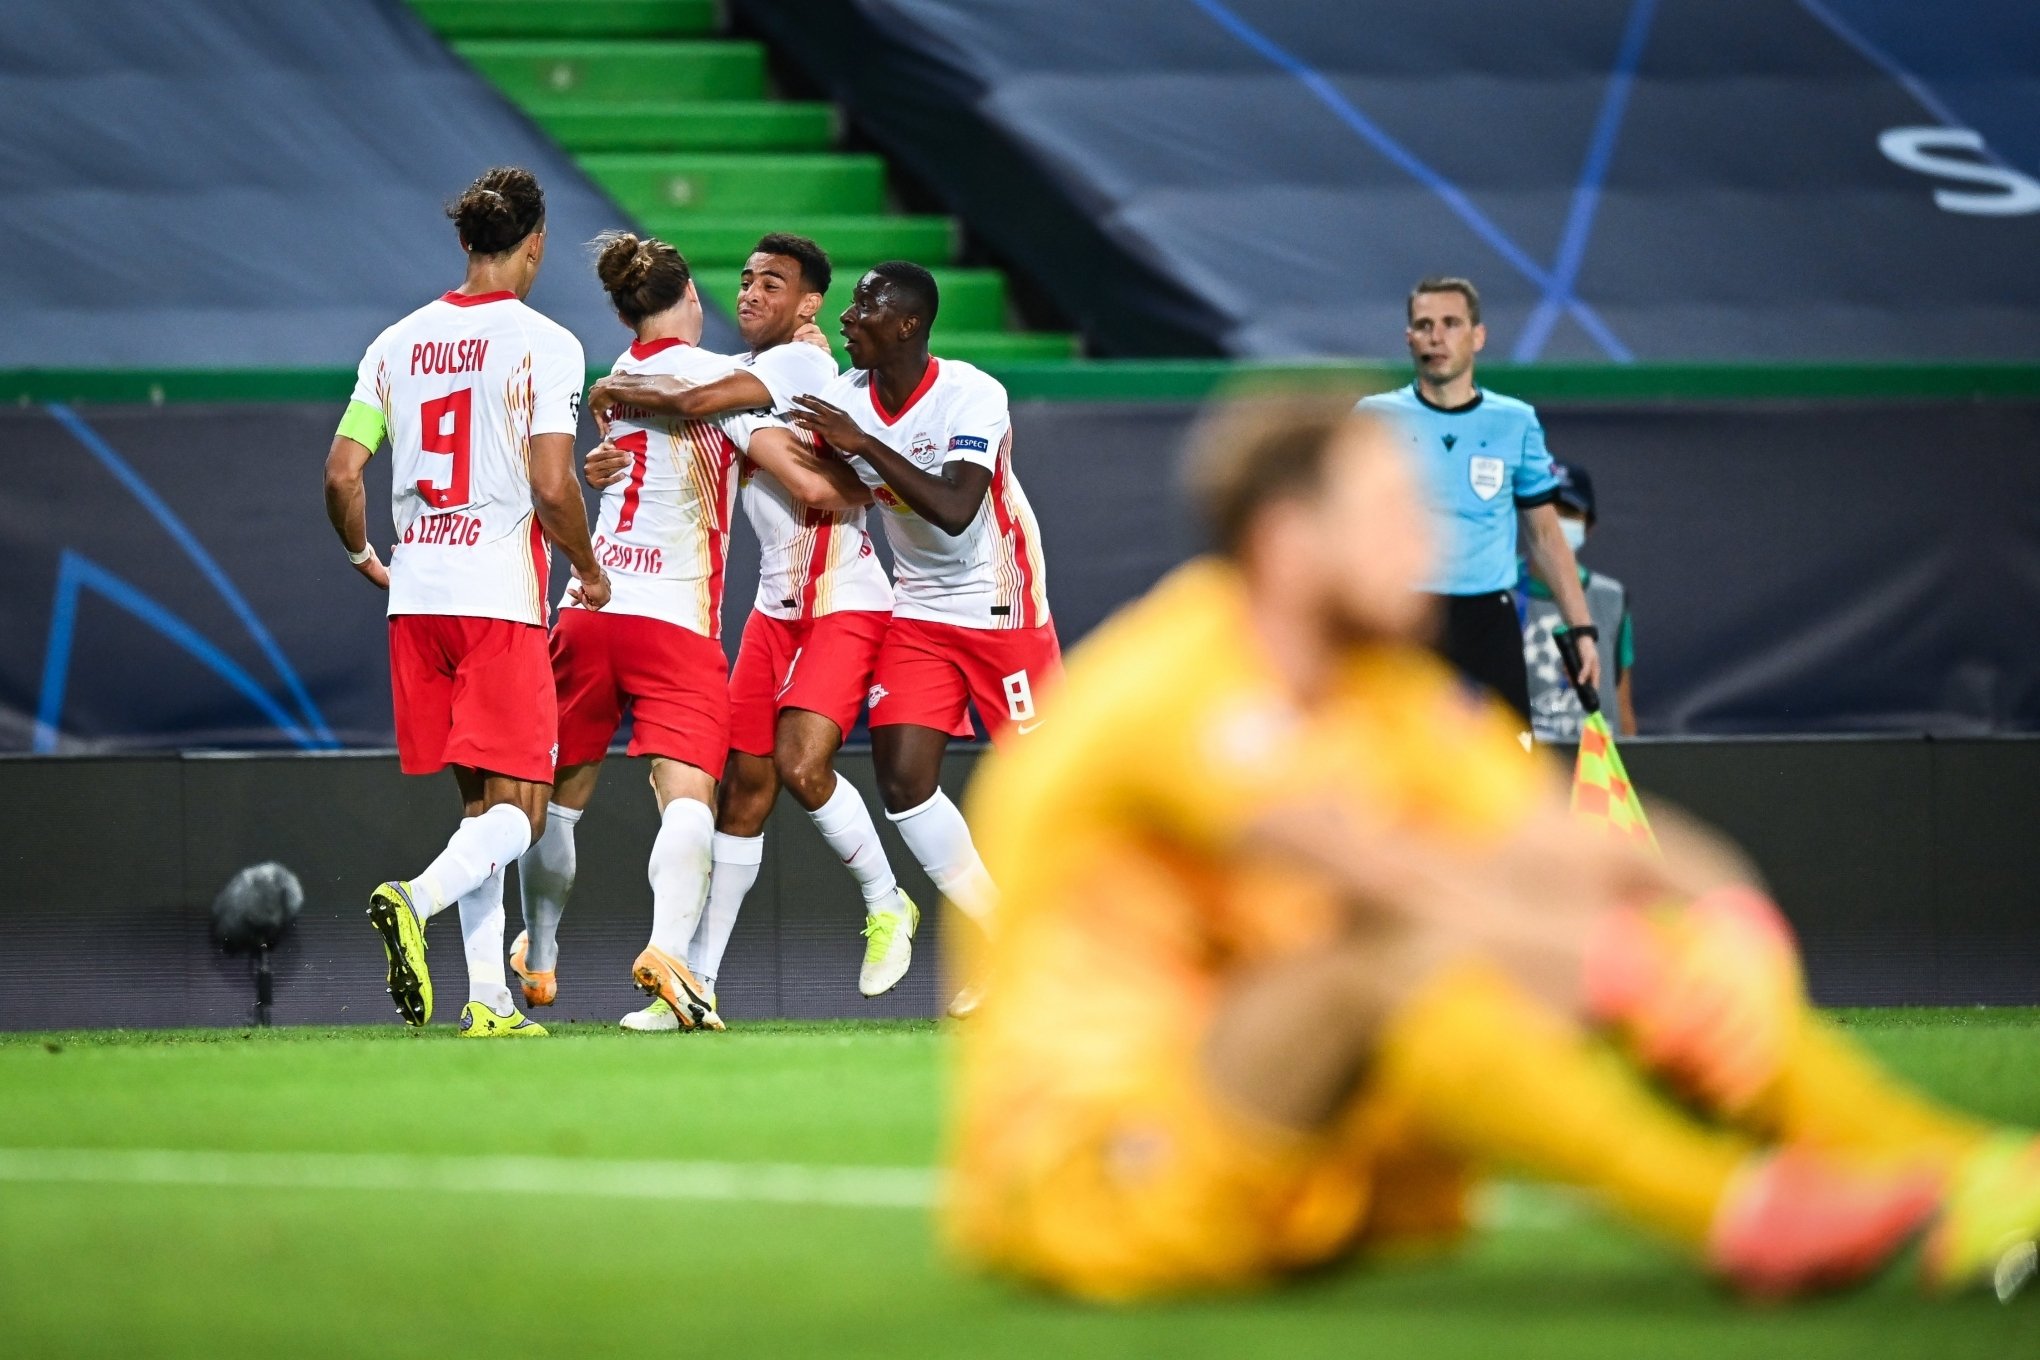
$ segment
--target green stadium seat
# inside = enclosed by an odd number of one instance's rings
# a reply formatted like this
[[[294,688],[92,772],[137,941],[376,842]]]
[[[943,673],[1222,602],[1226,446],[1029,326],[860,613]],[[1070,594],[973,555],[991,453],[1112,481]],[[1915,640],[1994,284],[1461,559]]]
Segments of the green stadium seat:
[[[739,268],[761,236],[779,230],[813,238],[834,260],[910,259],[932,267],[954,259],[957,237],[955,223],[946,217],[779,213],[770,210],[731,215],[653,210],[637,215],[646,230],[676,245],[696,269]]]
[[[933,268],[941,295],[938,328],[954,327],[963,331],[999,331],[1006,325],[1006,285],[1004,275],[998,270],[937,266]],[[855,282],[869,266],[837,267],[820,319],[824,330],[834,334],[838,312],[848,305]],[[702,286],[706,295],[734,312],[740,284],[733,270],[703,270]]]
[[[958,227],[947,217],[893,215],[887,211],[886,166],[879,156],[831,151],[841,128],[833,106],[768,99],[763,48],[753,41],[705,39],[719,30],[718,0],[412,0],[414,7],[454,48],[580,163],[636,227],[676,244],[703,280],[704,297],[733,309],[738,289],[737,272],[760,236],[783,230],[815,238],[837,264],[821,321],[832,336],[855,281],[876,261],[908,258],[935,271],[944,298],[936,336],[941,352],[984,364],[1069,359],[1077,349],[1073,335],[1012,332],[1008,282],[999,270],[956,266]]]
[[[813,213],[879,214],[885,208],[885,165],[876,155],[777,153],[598,153],[578,157],[582,166],[624,208],[642,220],[652,214]]]
[[[936,354],[966,361],[976,365],[988,367],[1011,361],[1044,360],[1065,360],[1077,357],[1076,337],[1066,332],[950,331],[939,320],[932,337],[932,348]]]
[[[496,40],[458,40],[452,46],[513,101],[520,104],[570,95],[580,100],[625,103],[656,99],[689,100],[759,100],[765,93],[764,51],[759,44],[733,41],[618,41]]]
[[[729,151],[826,150],[836,138],[837,120],[832,105],[759,101],[593,103],[569,99],[530,101],[524,111],[556,141],[575,153],[622,151]]]
[[[592,37],[677,37],[712,34],[719,20],[717,0],[412,0],[412,7],[438,32],[447,38]]]

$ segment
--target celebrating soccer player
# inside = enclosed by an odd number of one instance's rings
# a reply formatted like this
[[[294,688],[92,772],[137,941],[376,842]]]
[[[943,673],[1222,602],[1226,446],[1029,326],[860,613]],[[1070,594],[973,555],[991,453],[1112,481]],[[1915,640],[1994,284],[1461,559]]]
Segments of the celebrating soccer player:
[[[544,198],[532,174],[500,167],[483,174],[448,210],[469,260],[464,284],[385,329],[363,356],[354,393],[326,461],[327,512],[357,570],[387,592],[395,726],[402,770],[418,775],[453,766],[464,819],[440,856],[413,880],[384,883],[372,895],[369,915],[387,950],[389,990],[407,1023],[424,1026],[434,1007],[423,926],[432,915],[458,903],[471,989],[459,1023],[464,1037],[535,1036],[546,1032],[514,1009],[503,967],[503,871],[542,832],[554,765],[557,716],[546,639],[548,539],[564,551],[579,578],[571,593],[583,610],[600,610],[610,600],[611,585],[591,542],[572,457],[584,371],[582,347],[565,329],[524,305],[545,252]],[[386,569],[367,540],[363,469],[386,434],[393,457],[393,515],[398,538]]]
[[[961,1041],[949,1231],[972,1260],[1093,1297],[1119,1298],[1260,1283],[1359,1251],[1403,1249],[1460,1234],[1477,1170],[1500,1164],[1587,1188],[1748,1293],[1772,1297],[1859,1280],[1888,1260],[1937,1214],[1922,1262],[1931,1285],[2017,1284],[2040,1228],[2040,1142],[1941,1110],[1890,1080],[1807,1005],[1790,930],[1726,846],[1660,816],[1661,860],[1570,821],[1556,777],[1517,751],[1514,718],[1473,701],[1416,643],[1433,605],[1414,589],[1431,569],[1431,535],[1402,441],[1377,417],[1315,406],[1235,414],[1205,438],[1192,474],[1218,552],[1184,567],[1101,628],[1076,654],[1043,737],[990,755],[973,785],[972,816],[1004,894],[978,1019]],[[1646,1078],[1677,1088],[1701,1115],[1668,1103]]]
[[[1012,426],[1004,387],[970,364],[930,356],[929,339],[940,297],[928,270],[908,262],[888,262],[860,278],[840,324],[854,368],[818,394],[796,397],[797,421],[848,458],[878,500],[895,563],[896,607],[875,667],[868,708],[876,765],[887,814],[937,887],[980,925],[989,925],[996,897],[963,817],[937,783],[947,741],[975,735],[966,705],[974,706],[996,742],[1023,737],[1044,725],[1039,696],[1061,676],[1060,648],[1049,611],[1038,527],[1012,467]],[[952,1010],[969,1010],[975,991],[967,987]]]
[[[652,784],[662,814],[648,869],[655,903],[651,939],[634,964],[633,978],[683,1028],[722,1029],[711,989],[686,963],[710,889],[716,789],[730,745],[729,689],[720,638],[724,573],[741,460],[747,457],[826,515],[868,504],[868,494],[840,460],[819,458],[789,427],[758,414],[733,414],[710,420],[660,415],[622,403],[613,412],[604,442],[629,459],[628,474],[604,488],[594,544],[598,558],[616,580],[614,600],[602,614],[564,606],[553,633],[552,658],[560,702],[560,772],[546,836],[525,859],[527,931],[512,954],[529,1002],[546,1005],[556,988],[556,930],[572,879],[574,826],[592,796],[602,761],[628,703],[634,722],[629,754],[652,756]],[[616,373],[712,383],[732,373],[732,360],[697,349],[703,314],[688,265],[677,250],[663,242],[618,233],[605,239],[596,270],[619,316],[637,338],[615,365]]]
[[[750,467],[741,499],[760,544],[760,581],[730,682],[731,749],[721,796],[709,899],[687,960],[711,993],[744,898],[758,877],[766,822],[782,781],[859,884],[866,911],[866,949],[858,986],[871,997],[893,988],[910,966],[913,904],[899,887],[864,799],[834,768],[835,755],[864,705],[894,597],[865,530],[865,505],[839,510],[806,503],[769,471]],[[617,402],[646,411],[698,419],[741,411],[789,412],[793,395],[820,391],[837,376],[835,363],[813,322],[831,281],[829,259],[811,239],[776,232],[761,239],[742,270],[736,321],[750,351],[726,377],[701,384],[662,374],[618,373],[599,381],[589,399],[599,419]],[[601,487],[624,474],[623,456],[598,448],[586,463],[590,483]],[[677,1022],[661,1001],[623,1020],[632,1029],[672,1028]]]
[[[1442,655],[1470,679],[1492,689],[1523,719],[1522,743],[1530,744],[1528,679],[1515,597],[1519,528],[1530,568],[1550,589],[1567,629],[1578,642],[1584,685],[1599,685],[1601,670],[1593,618],[1580,587],[1576,563],[1553,505],[1558,485],[1541,425],[1530,405],[1478,387],[1473,367],[1487,337],[1474,284],[1459,278],[1426,278],[1417,284],[1408,297],[1406,339],[1417,373],[1410,386],[1367,398],[1361,405],[1390,415],[1403,432],[1423,478],[1441,552],[1421,588],[1438,596],[1443,616]]]

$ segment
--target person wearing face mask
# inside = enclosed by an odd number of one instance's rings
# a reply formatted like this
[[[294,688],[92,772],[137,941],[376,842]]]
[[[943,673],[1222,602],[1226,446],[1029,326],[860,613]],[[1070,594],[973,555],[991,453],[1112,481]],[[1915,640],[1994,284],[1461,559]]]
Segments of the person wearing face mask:
[[[1551,590],[1525,566],[1519,586],[1524,599],[1523,638],[1534,736],[1540,743],[1569,743],[1577,740],[1585,714],[1568,678],[1554,637],[1564,622]],[[1588,568],[1581,560],[1577,573],[1586,604],[1613,670],[1620,735],[1633,736],[1637,731],[1632,686],[1634,653],[1632,621],[1626,589],[1620,581]],[[1592,476],[1579,465],[1554,462],[1551,469],[1558,479],[1554,503],[1561,531],[1577,559],[1597,518]]]

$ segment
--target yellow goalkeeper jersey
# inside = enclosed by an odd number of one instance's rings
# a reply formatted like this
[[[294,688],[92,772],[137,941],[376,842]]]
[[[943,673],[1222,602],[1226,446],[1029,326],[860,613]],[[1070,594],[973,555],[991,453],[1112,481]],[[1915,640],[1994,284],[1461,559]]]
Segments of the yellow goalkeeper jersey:
[[[1023,745],[988,756],[972,787],[969,819],[1002,899],[1000,936],[1027,929],[1036,915],[1072,913],[1104,930],[1127,929],[1187,961],[1220,967],[1231,953],[1292,945],[1324,924],[1305,904],[1242,896],[1237,880],[1258,875],[1238,854],[1250,827],[1287,809],[1330,798],[1375,824],[1402,826],[1451,839],[1478,839],[1505,829],[1530,808],[1550,768],[1520,751],[1513,720],[1477,699],[1430,653],[1403,644],[1359,648],[1345,661],[1328,694],[1307,708],[1289,699],[1257,640],[1238,575],[1227,563],[1202,558],[1177,570],[1075,651],[1042,729]],[[1183,920],[1120,922],[1084,883],[1104,861],[1145,854],[1168,868],[1186,890]]]

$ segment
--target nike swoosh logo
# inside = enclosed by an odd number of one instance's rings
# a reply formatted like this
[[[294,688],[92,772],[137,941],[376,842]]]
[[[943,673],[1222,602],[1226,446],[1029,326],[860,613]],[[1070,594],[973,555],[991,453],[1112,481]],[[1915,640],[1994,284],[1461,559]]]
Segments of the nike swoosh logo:
[[[1022,735],[1028,734],[1040,726],[1046,720],[1038,720],[1032,723],[1021,724],[1017,726],[1016,731]]]

